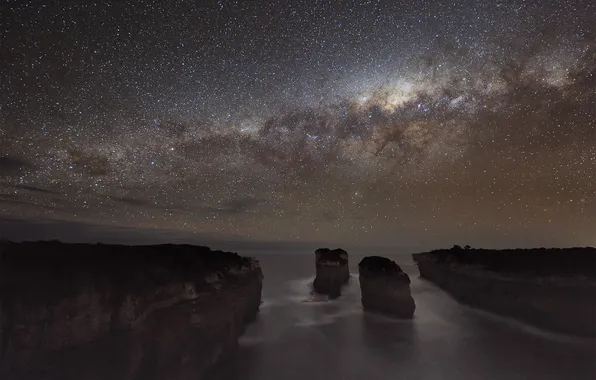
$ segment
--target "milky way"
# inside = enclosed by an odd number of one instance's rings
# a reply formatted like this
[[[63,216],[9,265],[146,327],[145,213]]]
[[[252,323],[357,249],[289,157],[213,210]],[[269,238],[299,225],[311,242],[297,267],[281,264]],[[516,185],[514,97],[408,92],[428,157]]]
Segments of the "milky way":
[[[5,221],[57,221],[169,231],[234,240],[321,242],[349,245],[424,248],[458,243],[481,246],[596,245],[596,7],[589,1],[404,2],[386,1],[273,1],[265,3],[234,1],[142,1],[138,2],[7,1],[1,7],[0,212]]]

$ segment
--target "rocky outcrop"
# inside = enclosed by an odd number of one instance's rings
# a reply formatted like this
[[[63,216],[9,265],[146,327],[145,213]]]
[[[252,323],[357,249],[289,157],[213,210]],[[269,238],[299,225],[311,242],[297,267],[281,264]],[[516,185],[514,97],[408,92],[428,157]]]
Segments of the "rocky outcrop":
[[[364,310],[378,312],[400,318],[412,318],[416,307],[415,302],[411,294],[409,276],[393,261],[387,258],[378,256],[371,256],[363,258],[359,264],[359,272],[361,292],[361,298]]]
[[[457,246],[450,250],[440,250],[412,255],[422,277],[438,285],[460,302],[492,312],[517,319],[545,330],[579,336],[596,336],[596,249],[584,248],[562,249],[504,250],[461,249]]]
[[[342,286],[346,284],[350,278],[348,256],[347,252],[342,249],[336,249],[332,250],[325,248],[320,248],[315,251],[316,277],[313,283],[313,287],[315,291],[322,294],[326,294],[331,298],[335,298],[340,296]]]
[[[234,348],[247,323],[255,318],[261,301],[262,273],[257,261],[228,252],[212,251],[208,248],[184,245],[132,246],[65,244],[54,242],[0,243],[0,379],[84,380],[117,379],[198,379],[216,362]]]

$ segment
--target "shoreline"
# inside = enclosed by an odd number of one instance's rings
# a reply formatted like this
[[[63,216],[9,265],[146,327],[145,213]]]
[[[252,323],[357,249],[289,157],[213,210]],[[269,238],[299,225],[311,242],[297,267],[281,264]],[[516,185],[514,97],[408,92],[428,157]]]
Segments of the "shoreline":
[[[460,303],[501,316],[511,318],[545,331],[581,337],[596,337],[596,282],[591,279],[553,274],[547,277],[518,274],[511,275],[483,269],[478,266],[463,265],[455,259],[449,261],[441,260],[436,252],[430,252],[411,255],[419,268],[420,277],[429,281],[445,291]],[[450,254],[445,251],[439,251],[446,255]],[[484,253],[476,252],[476,256]],[[475,257],[479,262],[483,259]]]
[[[0,326],[2,334],[0,349],[0,376],[8,380],[21,378],[68,379],[174,379],[201,378],[217,362],[235,350],[239,338],[258,313],[262,297],[262,273],[258,260],[227,252],[213,251],[206,247],[184,245],[132,246],[97,244],[69,244],[54,242],[4,243],[0,244]]]

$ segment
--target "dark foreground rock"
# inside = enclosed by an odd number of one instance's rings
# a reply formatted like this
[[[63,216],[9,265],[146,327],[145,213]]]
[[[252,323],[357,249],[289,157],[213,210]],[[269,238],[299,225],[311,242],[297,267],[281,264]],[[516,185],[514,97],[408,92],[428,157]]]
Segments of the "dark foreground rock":
[[[590,248],[556,249],[500,250],[464,249],[456,246],[452,249],[412,254],[422,276],[444,289],[460,302],[520,320],[546,330],[580,336],[596,336],[596,249]]]
[[[0,378],[4,380],[21,379],[67,380],[134,379],[198,379],[217,361],[236,347],[238,338],[247,324],[256,317],[261,300],[262,274],[257,261],[226,252],[212,251],[208,248],[184,245],[132,246],[65,244],[54,242],[0,243]]]
[[[326,294],[330,297],[335,298],[341,295],[341,287],[346,284],[350,278],[348,256],[347,252],[342,249],[336,249],[332,250],[325,248],[320,248],[315,251],[316,263],[316,277],[313,283],[313,287],[315,291],[322,294]]]
[[[359,264],[359,272],[361,292],[361,298],[364,310],[379,312],[400,318],[412,318],[416,306],[410,290],[410,279],[395,262],[387,258],[378,256],[370,256],[363,258]]]

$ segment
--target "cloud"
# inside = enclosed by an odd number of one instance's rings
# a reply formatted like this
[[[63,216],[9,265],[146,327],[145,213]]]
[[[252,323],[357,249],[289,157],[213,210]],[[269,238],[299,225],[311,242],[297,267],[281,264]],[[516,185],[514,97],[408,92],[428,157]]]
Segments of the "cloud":
[[[200,205],[196,207],[186,206],[180,206],[168,205],[164,203],[154,202],[147,199],[136,198],[125,196],[107,196],[108,199],[114,202],[121,203],[145,209],[154,209],[174,211],[175,210],[191,210],[196,213],[203,214],[218,214],[235,215],[249,212],[255,210],[259,205],[263,204],[264,200],[253,198],[249,198],[235,199],[223,202],[216,206],[210,205]]]
[[[217,207],[205,207],[200,209],[200,211],[205,212],[212,212],[222,214],[231,214],[229,215],[246,213],[256,209],[257,206],[263,202],[257,199],[237,199],[230,201],[226,202]]]
[[[0,177],[13,177],[23,175],[26,171],[26,170],[31,168],[30,163],[20,158],[5,156],[0,156]]]
[[[33,202],[25,200],[19,199],[16,197],[10,195],[8,196],[4,195],[0,195],[0,203],[8,204],[11,205],[24,206],[28,208],[40,208],[48,210],[57,211],[68,211],[63,208],[50,205],[42,204],[38,202]]]
[[[66,242],[82,242],[91,243],[100,242],[108,244],[166,244],[164,243],[203,245],[216,249],[259,252],[270,251],[281,253],[285,250],[308,247],[314,249],[322,243],[304,243],[250,240],[231,234],[220,234],[212,232],[188,232],[164,229],[141,228],[51,219],[33,220],[3,217],[0,216],[0,238],[16,241],[49,240],[60,240]]]
[[[109,199],[113,201],[128,204],[130,205],[143,207],[150,206],[153,204],[147,200],[128,197],[110,196],[108,196]]]
[[[138,197],[120,196],[113,196],[109,195],[105,197],[111,201],[115,203],[120,203],[131,206],[146,210],[150,209],[159,210],[166,210],[171,213],[177,211],[185,211],[189,210],[186,207],[178,205],[173,205],[168,203],[162,202],[156,202],[151,200]],[[111,208],[112,206],[108,204],[104,204],[104,207]]]
[[[81,170],[85,173],[94,176],[103,176],[109,174],[111,171],[111,166],[108,158],[101,154],[92,150],[85,150],[78,148],[67,148],[68,157],[68,161],[70,165]]]
[[[17,184],[0,183],[0,187],[11,188],[16,189],[25,190],[38,193],[51,194],[60,194],[60,193],[53,190],[48,189],[30,185],[18,184]]]
[[[0,217],[0,238],[15,241],[55,240],[74,243],[78,242],[87,243],[101,242],[107,244],[189,244],[207,246],[211,248],[237,252],[247,255],[274,254],[302,254],[309,255],[313,254],[315,249],[328,246],[328,242],[317,241],[251,240],[237,235],[208,232],[187,232],[175,230],[129,227],[52,219],[35,220],[35,221],[17,218]],[[419,247],[405,245],[398,247],[386,245],[378,245],[374,246],[366,245],[342,245],[350,253],[363,255],[372,252],[391,254],[413,252]]]

